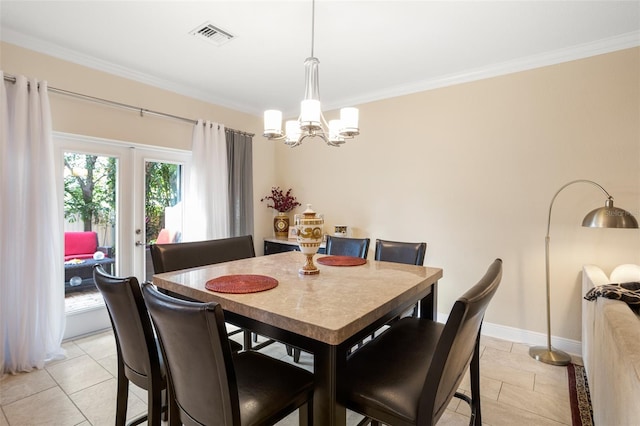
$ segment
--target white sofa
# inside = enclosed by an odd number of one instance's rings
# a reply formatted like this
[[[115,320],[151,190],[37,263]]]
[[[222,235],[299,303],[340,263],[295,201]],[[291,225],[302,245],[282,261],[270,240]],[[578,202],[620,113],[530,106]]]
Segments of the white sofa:
[[[582,356],[587,374],[593,410],[595,426],[628,426],[640,424],[640,317],[625,302],[598,297],[595,301],[582,300]],[[595,286],[612,283],[640,281],[640,265],[627,264],[616,267],[609,277],[596,265],[585,265],[583,269],[582,296]]]

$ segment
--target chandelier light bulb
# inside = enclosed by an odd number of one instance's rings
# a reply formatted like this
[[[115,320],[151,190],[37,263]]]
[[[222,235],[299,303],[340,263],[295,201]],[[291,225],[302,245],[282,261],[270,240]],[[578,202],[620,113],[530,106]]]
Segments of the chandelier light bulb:
[[[270,137],[277,137],[282,136],[282,112],[277,110],[266,110],[264,113],[264,132],[265,136]],[[266,136],[270,134],[272,136]]]
[[[300,123],[296,120],[288,120],[285,125],[285,129],[286,133],[285,137],[286,139],[286,143],[290,145],[298,142],[298,140],[301,134]]]
[[[301,102],[300,127],[305,130],[315,130],[321,128],[321,108],[320,101],[313,99],[306,99]]]
[[[359,118],[359,112],[357,108],[350,107],[346,108],[342,108],[340,111],[340,121],[342,122],[342,126],[340,134],[344,136],[354,136],[359,134],[358,122]]]
[[[340,132],[343,127],[342,121],[335,119],[329,121],[329,141],[340,144],[344,143],[344,137],[340,136]]]

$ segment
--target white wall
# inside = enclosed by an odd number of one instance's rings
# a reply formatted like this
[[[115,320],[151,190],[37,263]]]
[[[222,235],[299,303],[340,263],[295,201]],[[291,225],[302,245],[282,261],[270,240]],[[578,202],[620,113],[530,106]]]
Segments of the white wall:
[[[341,223],[353,227],[355,236],[374,238],[428,242],[426,264],[445,268],[440,284],[439,311],[446,315],[457,297],[480,277],[494,257],[504,259],[504,277],[500,289],[486,315],[486,322],[496,325],[493,330],[533,332],[524,337],[546,343],[544,243],[548,210],[552,196],[564,184],[575,179],[591,179],[601,184],[614,196],[616,204],[640,217],[640,48],[381,101],[360,105],[361,135],[337,150],[312,139],[294,150],[278,144],[276,159],[279,186],[292,187],[302,203],[312,203],[315,210],[324,213],[327,229]],[[574,341],[580,341],[580,272],[583,264],[595,263],[610,271],[618,263],[640,263],[640,231],[581,228],[582,217],[590,210],[604,205],[605,195],[592,185],[576,184],[563,191],[555,202],[551,231],[552,334]]]

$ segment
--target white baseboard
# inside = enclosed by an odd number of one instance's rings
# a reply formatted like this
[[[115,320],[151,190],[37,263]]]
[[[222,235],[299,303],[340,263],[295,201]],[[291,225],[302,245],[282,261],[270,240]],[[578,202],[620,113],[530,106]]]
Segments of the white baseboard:
[[[99,307],[80,311],[76,311],[66,314],[66,325],[63,340],[67,340],[94,333],[103,330],[111,328],[111,323],[105,305]]]
[[[487,336],[524,344],[531,346],[547,346],[547,338],[546,334],[502,325],[489,323],[485,321],[482,327],[482,334]],[[582,351],[581,342],[552,335],[551,339],[552,347],[566,352],[572,355],[582,357]],[[438,321],[444,323],[449,315],[438,313]]]
[[[103,305],[101,308],[68,314],[64,340],[70,339],[95,332],[98,330],[109,329],[111,326],[106,309]],[[524,344],[531,346],[544,346],[548,343],[546,334],[516,328],[502,325],[489,323],[485,321],[482,328],[482,335]],[[560,337],[552,336],[552,346],[575,356],[582,356],[581,342]],[[438,313],[438,322],[445,323],[448,317],[447,314]]]

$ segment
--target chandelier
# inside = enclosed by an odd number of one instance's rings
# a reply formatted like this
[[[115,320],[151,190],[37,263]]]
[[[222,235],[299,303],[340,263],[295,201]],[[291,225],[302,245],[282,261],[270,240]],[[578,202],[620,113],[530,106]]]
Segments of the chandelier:
[[[314,22],[315,0],[312,0],[311,55],[304,61],[305,71],[305,95],[300,108],[300,114],[297,120],[288,120],[285,125],[285,133],[282,132],[282,112],[278,110],[265,110],[264,115],[264,131],[263,136],[271,140],[284,140],[285,144],[291,147],[299,146],[307,138],[319,137],[324,140],[327,145],[338,147],[345,143],[345,139],[349,139],[359,134],[358,121],[358,109],[350,107],[340,109],[340,119],[326,121],[322,113],[319,95],[319,82],[318,69],[319,61],[314,55]]]

